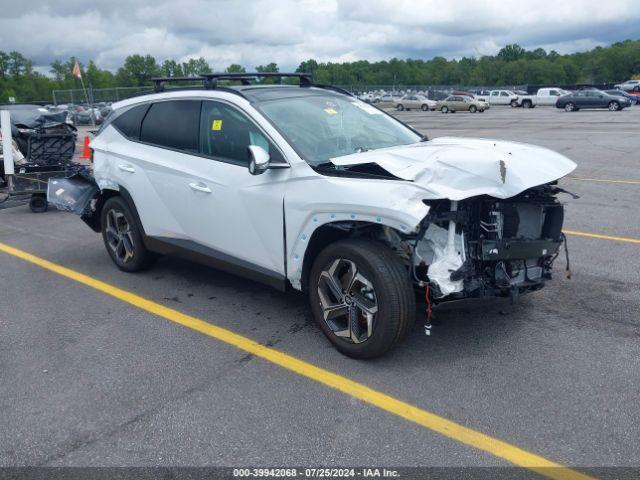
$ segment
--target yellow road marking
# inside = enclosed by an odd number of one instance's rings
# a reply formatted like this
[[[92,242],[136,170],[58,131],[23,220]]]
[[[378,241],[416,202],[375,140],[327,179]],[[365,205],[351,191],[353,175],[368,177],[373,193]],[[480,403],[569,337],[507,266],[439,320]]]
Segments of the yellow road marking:
[[[640,180],[624,180],[604,179],[590,178],[578,177],[574,177],[568,176],[563,179],[570,180],[584,181],[593,182],[610,183],[619,184],[625,184],[640,185]]]
[[[543,476],[558,480],[593,480],[593,478],[529,452],[508,443],[481,433],[373,389],[343,376],[334,373],[267,346],[262,345],[248,338],[181,312],[154,302],[130,292],[0,242],[0,251],[21,259],[92,288],[143,310],[204,334],[305,377],[337,390],[357,399],[459,442],[484,451],[518,466],[534,471]]]
[[[630,243],[640,244],[640,239],[634,239],[636,238],[614,236],[599,234],[585,232],[572,230],[564,230],[563,228],[563,233],[571,235],[593,238],[600,239]]]

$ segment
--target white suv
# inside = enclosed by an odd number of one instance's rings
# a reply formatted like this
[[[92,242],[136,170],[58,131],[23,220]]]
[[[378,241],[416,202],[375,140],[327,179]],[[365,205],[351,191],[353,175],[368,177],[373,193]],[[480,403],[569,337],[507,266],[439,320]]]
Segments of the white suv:
[[[91,144],[95,185],[91,201],[83,202],[82,218],[95,230],[102,232],[107,251],[119,269],[130,272],[147,268],[160,253],[181,255],[282,289],[291,288],[307,292],[314,317],[330,341],[342,352],[357,359],[381,355],[400,342],[416,319],[416,293],[430,305],[464,298],[514,295],[542,287],[562,242],[563,207],[555,197],[560,190],[554,182],[574,169],[576,164],[556,152],[526,144],[467,138],[440,138],[431,140],[380,110],[336,88],[312,85],[308,76],[300,75],[300,85],[249,85],[245,73],[241,87],[216,87],[216,81],[229,76],[208,75],[203,88],[170,90],[120,101]]]

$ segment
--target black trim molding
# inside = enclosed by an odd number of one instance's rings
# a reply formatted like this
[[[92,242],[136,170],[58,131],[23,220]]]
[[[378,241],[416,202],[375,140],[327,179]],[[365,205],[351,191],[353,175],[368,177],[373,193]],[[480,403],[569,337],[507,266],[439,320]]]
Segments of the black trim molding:
[[[226,272],[268,285],[282,291],[287,291],[287,278],[281,274],[210,248],[189,240],[161,237],[146,236],[144,242],[149,250],[165,255],[173,255],[221,270]]]

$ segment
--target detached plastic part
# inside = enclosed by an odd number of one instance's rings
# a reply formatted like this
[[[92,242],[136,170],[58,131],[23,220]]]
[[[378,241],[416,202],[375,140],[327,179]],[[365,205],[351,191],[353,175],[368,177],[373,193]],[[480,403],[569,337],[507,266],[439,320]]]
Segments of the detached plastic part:
[[[464,262],[464,251],[462,235],[453,233],[451,237],[449,231],[434,224],[430,224],[418,246],[419,255],[424,258],[430,256],[432,259],[429,265],[427,273],[429,281],[437,285],[442,296],[446,296],[452,293],[463,291],[463,281],[459,280],[455,281],[451,280],[451,274],[461,268]],[[452,223],[455,230],[455,222],[450,222],[450,229]]]
[[[67,178],[50,178],[48,184],[47,199],[49,203],[53,205],[60,210],[69,211],[81,215],[89,208],[91,199],[99,192],[98,186],[91,180],[81,174],[77,174]]]

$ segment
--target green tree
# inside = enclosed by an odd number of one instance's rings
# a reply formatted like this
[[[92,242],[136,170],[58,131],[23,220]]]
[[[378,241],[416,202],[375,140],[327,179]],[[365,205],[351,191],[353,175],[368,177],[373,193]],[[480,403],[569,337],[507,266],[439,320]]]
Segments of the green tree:
[[[211,69],[209,65],[203,57],[201,57],[196,59],[192,58],[187,61],[182,63],[182,69],[185,76],[196,76],[207,73],[211,73]]]
[[[246,73],[246,71],[244,67],[238,64],[232,64],[226,68],[225,72],[228,73]]]
[[[524,48],[517,44],[508,44],[500,50],[498,54],[498,58],[507,62],[519,60],[525,56],[526,52]]]
[[[0,51],[0,78],[4,79],[8,75],[9,63],[9,56],[6,52]]]
[[[182,65],[173,60],[168,59],[164,61],[160,67],[161,75],[165,77],[180,77],[184,76]]]
[[[150,79],[160,74],[160,69],[154,57],[148,54],[144,56],[137,54],[126,57],[124,64],[117,72],[116,77],[119,83],[123,86],[140,86],[148,84]]]

